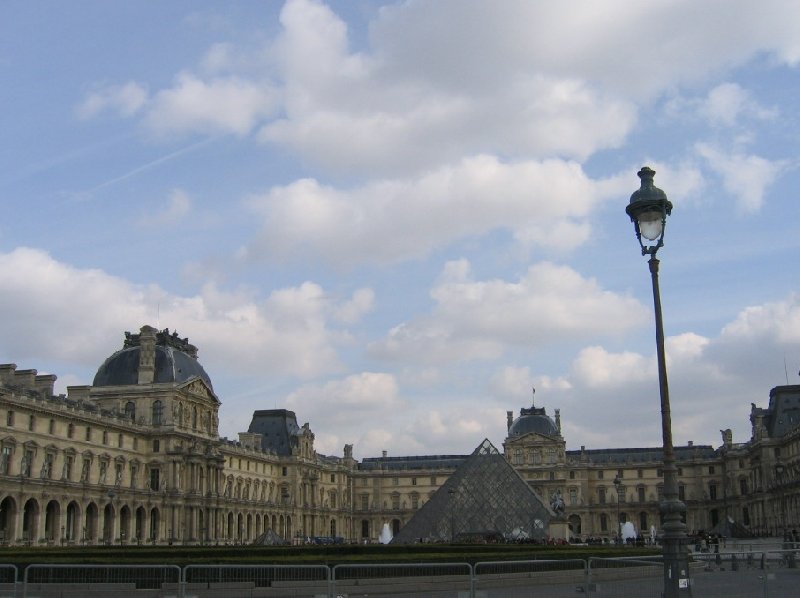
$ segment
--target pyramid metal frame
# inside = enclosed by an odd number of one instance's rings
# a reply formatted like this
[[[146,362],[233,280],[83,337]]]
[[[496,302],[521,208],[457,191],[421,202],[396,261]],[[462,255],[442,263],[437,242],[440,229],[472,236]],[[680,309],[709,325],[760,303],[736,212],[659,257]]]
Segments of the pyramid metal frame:
[[[473,540],[478,538],[489,539],[544,538],[547,533],[549,522],[553,514],[541,499],[489,440],[485,439],[418,511],[393,539],[391,543],[404,544],[419,542],[448,542]]]

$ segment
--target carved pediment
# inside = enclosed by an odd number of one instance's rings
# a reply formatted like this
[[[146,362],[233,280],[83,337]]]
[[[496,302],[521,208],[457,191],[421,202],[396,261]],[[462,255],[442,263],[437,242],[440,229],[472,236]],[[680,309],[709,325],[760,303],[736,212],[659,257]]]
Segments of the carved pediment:
[[[182,388],[192,395],[199,398],[208,399],[219,404],[219,401],[213,391],[202,378],[194,377],[183,384],[181,387]]]

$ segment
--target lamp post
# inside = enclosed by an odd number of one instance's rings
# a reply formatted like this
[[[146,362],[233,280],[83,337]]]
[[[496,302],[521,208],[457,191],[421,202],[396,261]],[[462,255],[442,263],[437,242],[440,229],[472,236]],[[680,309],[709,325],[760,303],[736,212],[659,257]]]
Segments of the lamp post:
[[[620,514],[620,491],[621,481],[618,474],[616,475],[613,481],[614,486],[616,491],[616,515],[617,541],[618,545],[622,543],[621,527]]]
[[[660,264],[655,254],[662,247],[667,216],[671,213],[672,205],[663,191],[654,186],[655,171],[646,166],[637,173],[641,181],[640,189],[632,194],[626,212],[633,222],[637,239],[643,256],[648,255],[653,290],[663,446],[663,467],[664,487],[663,498],[659,506],[663,521],[664,598],[672,598],[680,596],[691,596],[691,590],[687,555],[682,546],[687,541],[686,527],[681,518],[687,508],[679,499],[677,470],[672,439],[671,418],[665,355],[663,325],[658,274]]]

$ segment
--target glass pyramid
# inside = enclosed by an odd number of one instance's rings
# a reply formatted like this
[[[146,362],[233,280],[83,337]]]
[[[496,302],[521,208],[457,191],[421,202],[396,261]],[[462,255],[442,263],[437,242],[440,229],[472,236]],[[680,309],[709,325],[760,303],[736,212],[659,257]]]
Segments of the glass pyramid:
[[[546,535],[551,513],[539,497],[513,468],[503,455],[486,438],[456,470],[453,474],[416,513],[391,541],[396,544],[405,544],[417,542],[453,542],[514,540],[527,538],[542,539]]]

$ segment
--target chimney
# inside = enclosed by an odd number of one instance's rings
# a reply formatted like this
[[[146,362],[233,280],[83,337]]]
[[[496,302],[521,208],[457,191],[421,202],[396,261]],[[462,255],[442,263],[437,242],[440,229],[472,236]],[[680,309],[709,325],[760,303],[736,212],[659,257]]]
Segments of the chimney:
[[[17,367],[16,364],[0,364],[0,384],[13,384],[14,377],[15,373]]]
[[[513,411],[507,411],[507,430],[510,431],[510,428],[513,422]]]
[[[383,450],[382,453],[382,458],[387,458],[388,452],[385,450]]]
[[[140,330],[140,356],[138,372],[138,385],[154,383],[155,359],[156,333],[157,331],[155,328],[145,325]]]
[[[54,392],[54,386],[57,376],[53,375],[36,375],[35,380],[36,390],[45,398],[49,398],[53,396]]]

